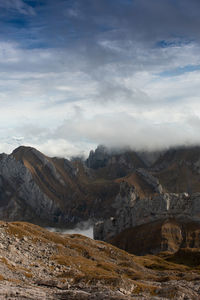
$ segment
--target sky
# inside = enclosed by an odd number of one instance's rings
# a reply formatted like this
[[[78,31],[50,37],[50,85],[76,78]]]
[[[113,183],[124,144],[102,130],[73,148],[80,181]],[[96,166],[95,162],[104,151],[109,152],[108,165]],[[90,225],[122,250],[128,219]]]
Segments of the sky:
[[[86,155],[100,143],[110,147],[124,147],[129,146],[136,150],[154,150],[181,145],[189,145],[200,144],[200,0],[49,0],[0,0],[0,152],[10,153],[20,145],[31,145],[49,156],[65,156]]]

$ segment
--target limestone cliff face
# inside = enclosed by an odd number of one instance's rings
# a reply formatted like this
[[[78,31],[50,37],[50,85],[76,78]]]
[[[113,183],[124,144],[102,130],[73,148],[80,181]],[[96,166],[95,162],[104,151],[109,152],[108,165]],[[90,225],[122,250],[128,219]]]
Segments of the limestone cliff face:
[[[42,224],[72,226],[79,222],[91,219],[98,219],[104,216],[107,217],[115,211],[111,208],[111,204],[118,192],[119,188],[119,184],[115,182],[100,181],[94,177],[88,168],[79,160],[73,162],[62,158],[50,158],[33,148],[29,147],[19,147],[10,155],[4,154],[0,155],[0,218],[4,220],[11,220],[9,221],[21,220],[30,221],[38,224]]]
[[[58,201],[62,192],[60,185],[63,189],[67,189],[67,183],[58,171],[53,163],[38,151],[29,147],[23,147],[20,149],[16,149],[12,155],[1,154],[0,159],[0,188],[1,192],[0,205],[0,218],[4,220],[26,220],[35,222],[40,224],[45,223],[68,223],[73,222],[73,216],[69,213],[64,214],[62,211],[62,201]],[[69,189],[69,197],[71,191]]]
[[[146,168],[146,164],[139,156],[135,151],[130,150],[126,150],[122,151],[114,149],[112,150],[107,148],[103,146],[98,146],[95,151],[91,151],[88,158],[86,162],[87,167],[96,171],[97,175],[106,178],[113,179],[125,176],[131,172],[132,172],[139,168]]]
[[[109,155],[107,150],[106,147],[102,146],[99,146],[95,151],[91,150],[88,159],[87,158],[86,163],[89,168],[96,169],[103,167],[105,167],[109,159]]]
[[[46,219],[48,213],[48,219],[53,220],[54,214],[58,208],[54,202],[42,192],[38,186],[35,182],[31,173],[28,168],[26,168],[22,162],[18,161],[11,155],[2,154],[0,157],[0,181],[1,199],[0,216],[1,219],[13,220],[14,219],[22,219],[26,220],[31,219],[36,216]]]
[[[120,180],[120,191],[115,198],[113,205],[117,212],[110,218],[96,223],[94,230],[94,238],[99,239],[106,240],[124,249],[137,254],[153,253],[161,251],[174,251],[182,247],[199,247],[200,202],[200,147],[182,147],[175,149],[171,149],[160,154],[155,162],[147,167],[138,167]],[[190,227],[192,221],[194,226]]]
[[[169,150],[164,152],[158,159],[150,168],[151,173],[158,178],[163,187],[165,191],[175,193],[186,192],[190,193],[199,192],[200,188],[199,184],[200,180],[199,164],[200,160],[200,146],[194,147],[181,147],[174,149]]]
[[[184,219],[190,219],[196,221],[200,221],[200,193],[196,193],[191,195],[184,193],[177,194],[173,193],[158,193],[150,197],[140,198],[137,193],[134,187],[125,182],[121,182],[120,191],[115,200],[114,205],[116,208],[116,215],[104,221],[96,222],[94,229],[94,238],[108,241],[109,240],[127,228],[132,228],[139,225],[150,223],[157,220],[164,220],[169,218]]]

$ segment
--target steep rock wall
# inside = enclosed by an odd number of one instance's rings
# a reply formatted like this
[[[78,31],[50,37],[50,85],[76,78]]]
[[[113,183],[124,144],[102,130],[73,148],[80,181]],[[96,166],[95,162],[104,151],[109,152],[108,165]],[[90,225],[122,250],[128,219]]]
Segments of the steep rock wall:
[[[58,208],[55,203],[42,192],[34,181],[31,172],[26,168],[22,162],[18,161],[11,155],[2,154],[0,157],[0,177],[1,175],[0,186],[1,194],[7,195],[7,198],[4,197],[4,203],[1,202],[0,215],[0,219],[5,219],[12,220],[16,218],[23,218],[24,220],[29,219],[33,216],[33,211],[36,216],[53,221],[54,215]]]
[[[94,229],[94,238],[102,240],[108,240],[128,228],[134,227],[139,225],[146,224],[158,220],[163,220],[168,218],[172,218],[176,217],[178,219],[185,218],[190,219],[196,221],[200,221],[200,193],[197,193],[190,195],[186,193],[174,194],[176,193],[160,193],[156,194],[151,197],[146,197],[142,199],[138,196],[137,192],[134,187],[125,182],[121,183],[120,191],[115,200],[114,205],[116,209],[116,215],[104,221],[100,221],[95,224]]]

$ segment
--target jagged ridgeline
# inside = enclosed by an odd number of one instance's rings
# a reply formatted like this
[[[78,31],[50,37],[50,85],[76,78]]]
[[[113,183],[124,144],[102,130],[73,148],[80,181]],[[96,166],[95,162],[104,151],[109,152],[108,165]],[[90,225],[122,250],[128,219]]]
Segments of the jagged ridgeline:
[[[174,220],[178,222],[183,220],[194,221],[198,226],[200,209],[200,183],[200,148],[196,147],[172,149],[160,152],[138,152],[128,149],[117,150],[99,146],[95,151],[91,151],[87,161],[76,158],[70,160],[55,157],[50,158],[33,148],[21,146],[8,155],[0,154],[0,218],[8,221],[21,220],[43,225],[71,227],[82,221],[91,220],[95,223],[99,221],[95,227],[95,238],[114,242],[116,237],[124,230],[158,221]]]
[[[0,213],[0,218],[4,220],[23,220],[28,221],[42,225],[56,225],[72,226],[76,223],[90,219],[95,220],[107,218],[115,214],[115,208],[113,204],[120,190],[121,179],[138,168],[145,168],[146,166],[142,159],[133,151],[128,151],[122,152],[116,151],[112,152],[101,146],[97,148],[95,152],[91,152],[88,159],[85,162],[79,159],[68,160],[63,158],[50,158],[33,148],[20,146],[10,155],[0,154],[0,204],[1,208]]]

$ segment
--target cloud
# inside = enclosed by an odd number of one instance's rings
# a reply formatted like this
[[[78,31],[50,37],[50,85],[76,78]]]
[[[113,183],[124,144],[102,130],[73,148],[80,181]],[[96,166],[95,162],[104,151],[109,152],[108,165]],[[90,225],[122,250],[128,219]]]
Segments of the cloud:
[[[61,127],[56,130],[56,136],[57,136],[71,140],[91,141],[95,144],[103,144],[112,147],[123,147],[130,146],[134,149],[139,150],[147,149],[151,150],[167,148],[178,145],[190,145],[199,143],[199,138],[200,120],[198,116],[192,115],[189,117],[182,112],[182,116],[177,116],[176,120],[171,120],[170,110],[161,113],[164,114],[169,114],[166,122],[159,120],[145,119],[141,116],[132,116],[128,113],[115,113],[107,115],[96,115],[91,119],[87,120],[82,117],[81,119],[66,121]],[[196,121],[190,121],[194,119],[194,116]]]
[[[21,14],[28,15],[34,15],[35,13],[33,8],[23,1],[21,0],[9,0],[3,1],[5,0],[0,0],[0,7],[5,9],[9,11],[15,11]]]
[[[63,1],[55,4],[51,1],[51,5],[48,10],[49,16],[54,10],[54,18],[50,24],[53,34],[58,34],[63,37],[65,41],[74,39],[74,41],[80,40],[80,43],[85,47],[88,43],[91,47],[93,42],[101,37],[110,41],[139,41],[146,45],[154,43],[160,40],[173,39],[174,40],[179,37],[186,39],[199,39],[199,33],[198,28],[200,24],[198,12],[200,5],[197,0],[188,1],[177,0],[173,1],[167,0],[153,0],[149,1],[143,0],[125,1],[114,0],[108,1],[104,0],[100,1],[87,0],[83,1],[70,1],[67,5],[63,6]],[[64,15],[67,19],[66,26],[61,30],[57,22],[58,18],[62,19]],[[72,10],[75,13],[71,14]]]
[[[0,56],[0,63],[4,68],[0,78],[1,112],[1,120],[6,128],[8,145],[4,143],[2,147],[9,150],[21,144],[31,145],[49,155],[56,156],[87,155],[90,149],[99,144],[105,144],[109,146],[125,146],[129,145],[137,149],[146,148],[152,149],[166,147],[184,143],[199,143],[197,131],[192,132],[193,126],[187,120],[187,115],[199,117],[196,113],[199,105],[199,71],[189,71],[176,76],[163,76],[159,71],[167,70],[172,62],[172,54],[171,50],[165,52],[166,61],[161,65],[145,62],[145,70],[139,70],[135,66],[138,62],[129,67],[128,71],[125,70],[127,63],[106,65],[92,71],[81,64],[80,56],[77,60],[72,55],[70,63],[64,52],[60,52],[66,65],[56,63],[57,58],[55,49],[38,49],[32,51],[28,49],[20,49],[18,44],[8,44],[1,44],[1,49],[5,49],[5,57],[2,50]],[[185,57],[190,62],[199,60],[196,56],[197,46],[190,47],[186,46],[173,52],[179,66],[187,63]],[[12,139],[8,136],[23,136],[24,140],[20,142]],[[155,54],[152,49],[149,58],[152,62]],[[10,67],[15,68],[15,72],[10,72]],[[67,69],[67,65],[71,66],[73,60],[73,67]],[[55,58],[54,63],[51,67],[51,60]],[[164,56],[162,48],[160,57]],[[10,59],[15,62],[10,64]],[[179,53],[184,53],[183,57]]]
[[[71,159],[69,158],[76,156],[84,157],[86,158],[88,154],[91,149],[89,147],[94,147],[94,144],[92,145],[77,143],[73,143],[69,141],[65,138],[61,138],[57,137],[56,139],[54,138],[51,139],[49,136],[49,139],[45,141],[40,139],[39,143],[30,143],[26,144],[34,147],[40,151],[51,157],[63,157]]]
[[[21,143],[30,144],[49,154],[69,156],[75,154],[88,152],[89,148],[101,143],[124,146],[128,144],[138,149],[146,147],[153,148],[185,143],[200,143],[198,133],[199,124],[200,64],[199,15],[200,3],[196,0],[187,1],[183,0],[136,0],[132,1],[112,0],[34,1],[10,0],[0,1],[1,12],[0,31],[0,94],[1,116],[0,134],[1,140],[0,149],[10,149]],[[20,141],[19,137],[25,138]]]

